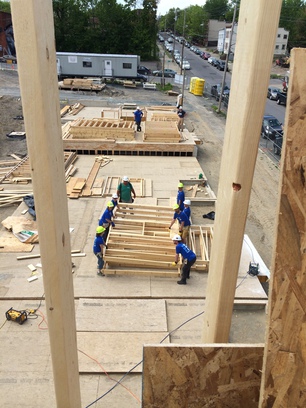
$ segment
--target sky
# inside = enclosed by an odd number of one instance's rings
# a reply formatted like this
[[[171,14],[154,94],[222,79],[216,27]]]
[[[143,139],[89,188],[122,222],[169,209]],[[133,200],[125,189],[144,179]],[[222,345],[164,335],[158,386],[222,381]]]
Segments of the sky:
[[[170,10],[168,9],[175,8],[184,9],[190,6],[191,5],[197,5],[202,6],[205,4],[206,0],[159,0],[158,8],[157,11],[157,15],[164,15]]]

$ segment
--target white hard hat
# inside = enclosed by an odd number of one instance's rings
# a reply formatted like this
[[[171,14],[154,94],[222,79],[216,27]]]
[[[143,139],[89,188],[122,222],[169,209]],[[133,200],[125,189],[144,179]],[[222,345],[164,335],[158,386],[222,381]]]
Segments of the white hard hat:
[[[140,110],[140,107],[137,107],[137,110]]]
[[[177,234],[173,236],[175,237],[172,238],[173,241],[181,241],[181,236]]]
[[[186,205],[191,205],[191,201],[188,199],[186,199],[183,203]]]
[[[129,180],[128,176],[123,176],[123,181],[129,181]]]
[[[118,199],[118,196],[115,192],[112,196],[112,198],[117,199]]]
[[[182,106],[179,106],[179,109],[182,109]]]

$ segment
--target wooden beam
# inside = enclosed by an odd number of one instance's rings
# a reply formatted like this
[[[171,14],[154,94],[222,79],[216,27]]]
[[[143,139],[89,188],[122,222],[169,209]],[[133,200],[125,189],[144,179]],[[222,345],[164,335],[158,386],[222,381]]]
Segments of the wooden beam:
[[[229,105],[221,163],[217,205],[216,210],[217,216],[214,228],[214,236],[207,287],[206,312],[204,316],[203,343],[219,343],[228,342],[241,252],[253,177],[257,154],[263,115],[266,102],[266,92],[268,85],[282,0],[264,0],[250,1],[242,0],[240,8],[239,21],[231,88],[231,97]],[[254,92],[244,92],[251,88]]]
[[[11,6],[18,63],[18,70],[28,149],[30,159],[40,242],[41,257],[44,268],[43,277],[55,391],[57,407],[80,408],[81,404],[76,337],[75,310],[71,266],[70,239],[63,153],[58,86],[57,81],[52,0],[29,0],[25,3],[21,0],[11,0]]]
[[[305,323],[306,309],[306,297],[305,293],[306,279],[306,252],[305,247],[306,225],[306,141],[305,137],[306,131],[305,113],[306,109],[306,96],[305,92],[306,82],[305,74],[306,56],[306,49],[292,49],[290,60],[290,78],[285,123],[285,139],[282,146],[282,156],[278,212],[276,246],[274,252],[272,273],[269,290],[269,313],[261,390],[260,407],[267,408],[272,406],[285,407],[306,407],[305,375],[306,357],[305,351],[306,339]]]

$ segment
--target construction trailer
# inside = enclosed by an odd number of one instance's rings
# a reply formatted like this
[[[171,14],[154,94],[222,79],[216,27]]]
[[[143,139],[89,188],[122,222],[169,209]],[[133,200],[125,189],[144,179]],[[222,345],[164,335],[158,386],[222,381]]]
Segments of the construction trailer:
[[[70,77],[78,77],[82,78],[85,77],[124,78],[137,79],[137,69],[140,63],[140,57],[137,55],[111,54],[71,53],[73,52],[57,52],[56,54],[57,72],[59,79]]]

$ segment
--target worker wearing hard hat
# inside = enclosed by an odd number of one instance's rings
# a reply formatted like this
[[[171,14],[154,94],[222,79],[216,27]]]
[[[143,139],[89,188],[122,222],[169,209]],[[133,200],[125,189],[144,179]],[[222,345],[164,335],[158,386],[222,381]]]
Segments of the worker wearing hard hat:
[[[137,127],[137,131],[141,131],[141,122],[143,115],[143,113],[140,108],[141,107],[137,107],[136,111],[134,111],[134,119]]]
[[[112,196],[111,202],[113,203],[114,207],[114,209],[112,210],[118,209],[120,208],[118,202],[118,198],[119,198],[117,194],[115,192]]]
[[[189,234],[190,224],[191,224],[189,219],[185,213],[181,211],[178,204],[173,205],[174,215],[169,227],[170,230],[173,224],[174,224],[177,219],[179,223],[179,234],[181,235],[183,243],[184,241],[185,243]]]
[[[191,213],[191,208],[190,210],[191,201],[189,199],[185,199],[183,203],[184,205],[184,209],[183,211],[187,216],[190,221]]]
[[[109,232],[109,228],[110,226],[115,227],[115,223],[113,221],[113,213],[114,205],[111,200],[107,203],[107,207],[102,215],[101,219],[99,221],[99,226],[105,227],[104,228],[105,230],[103,238],[104,238],[105,242],[106,240]]]
[[[184,123],[184,118],[186,114],[187,113],[183,110],[182,106],[179,106],[177,113],[178,117],[178,129],[181,131],[183,131]]]
[[[103,246],[107,248],[107,246],[103,238],[103,233],[105,232],[105,228],[99,225],[96,229],[96,235],[93,246],[93,251],[95,255],[97,258],[97,274],[101,276],[105,276],[102,270],[103,270],[104,263],[103,256]]]
[[[182,184],[184,183],[179,182],[178,185],[177,199],[177,203],[179,206],[181,211],[185,210],[184,209],[184,206],[185,194],[183,190],[184,185]]]
[[[190,278],[190,270],[192,266],[196,261],[196,255],[187,245],[183,243],[180,235],[175,235],[172,239],[174,244],[176,245],[176,251],[175,260],[172,265],[175,266],[179,261],[179,255],[181,255],[183,262],[183,267],[181,271],[181,278],[177,283],[181,285],[186,285],[187,281],[186,280]]]
[[[119,198],[119,202],[127,203],[131,203],[135,200],[136,196],[134,189],[127,176],[123,176],[122,181],[118,186],[117,190],[117,194]]]

